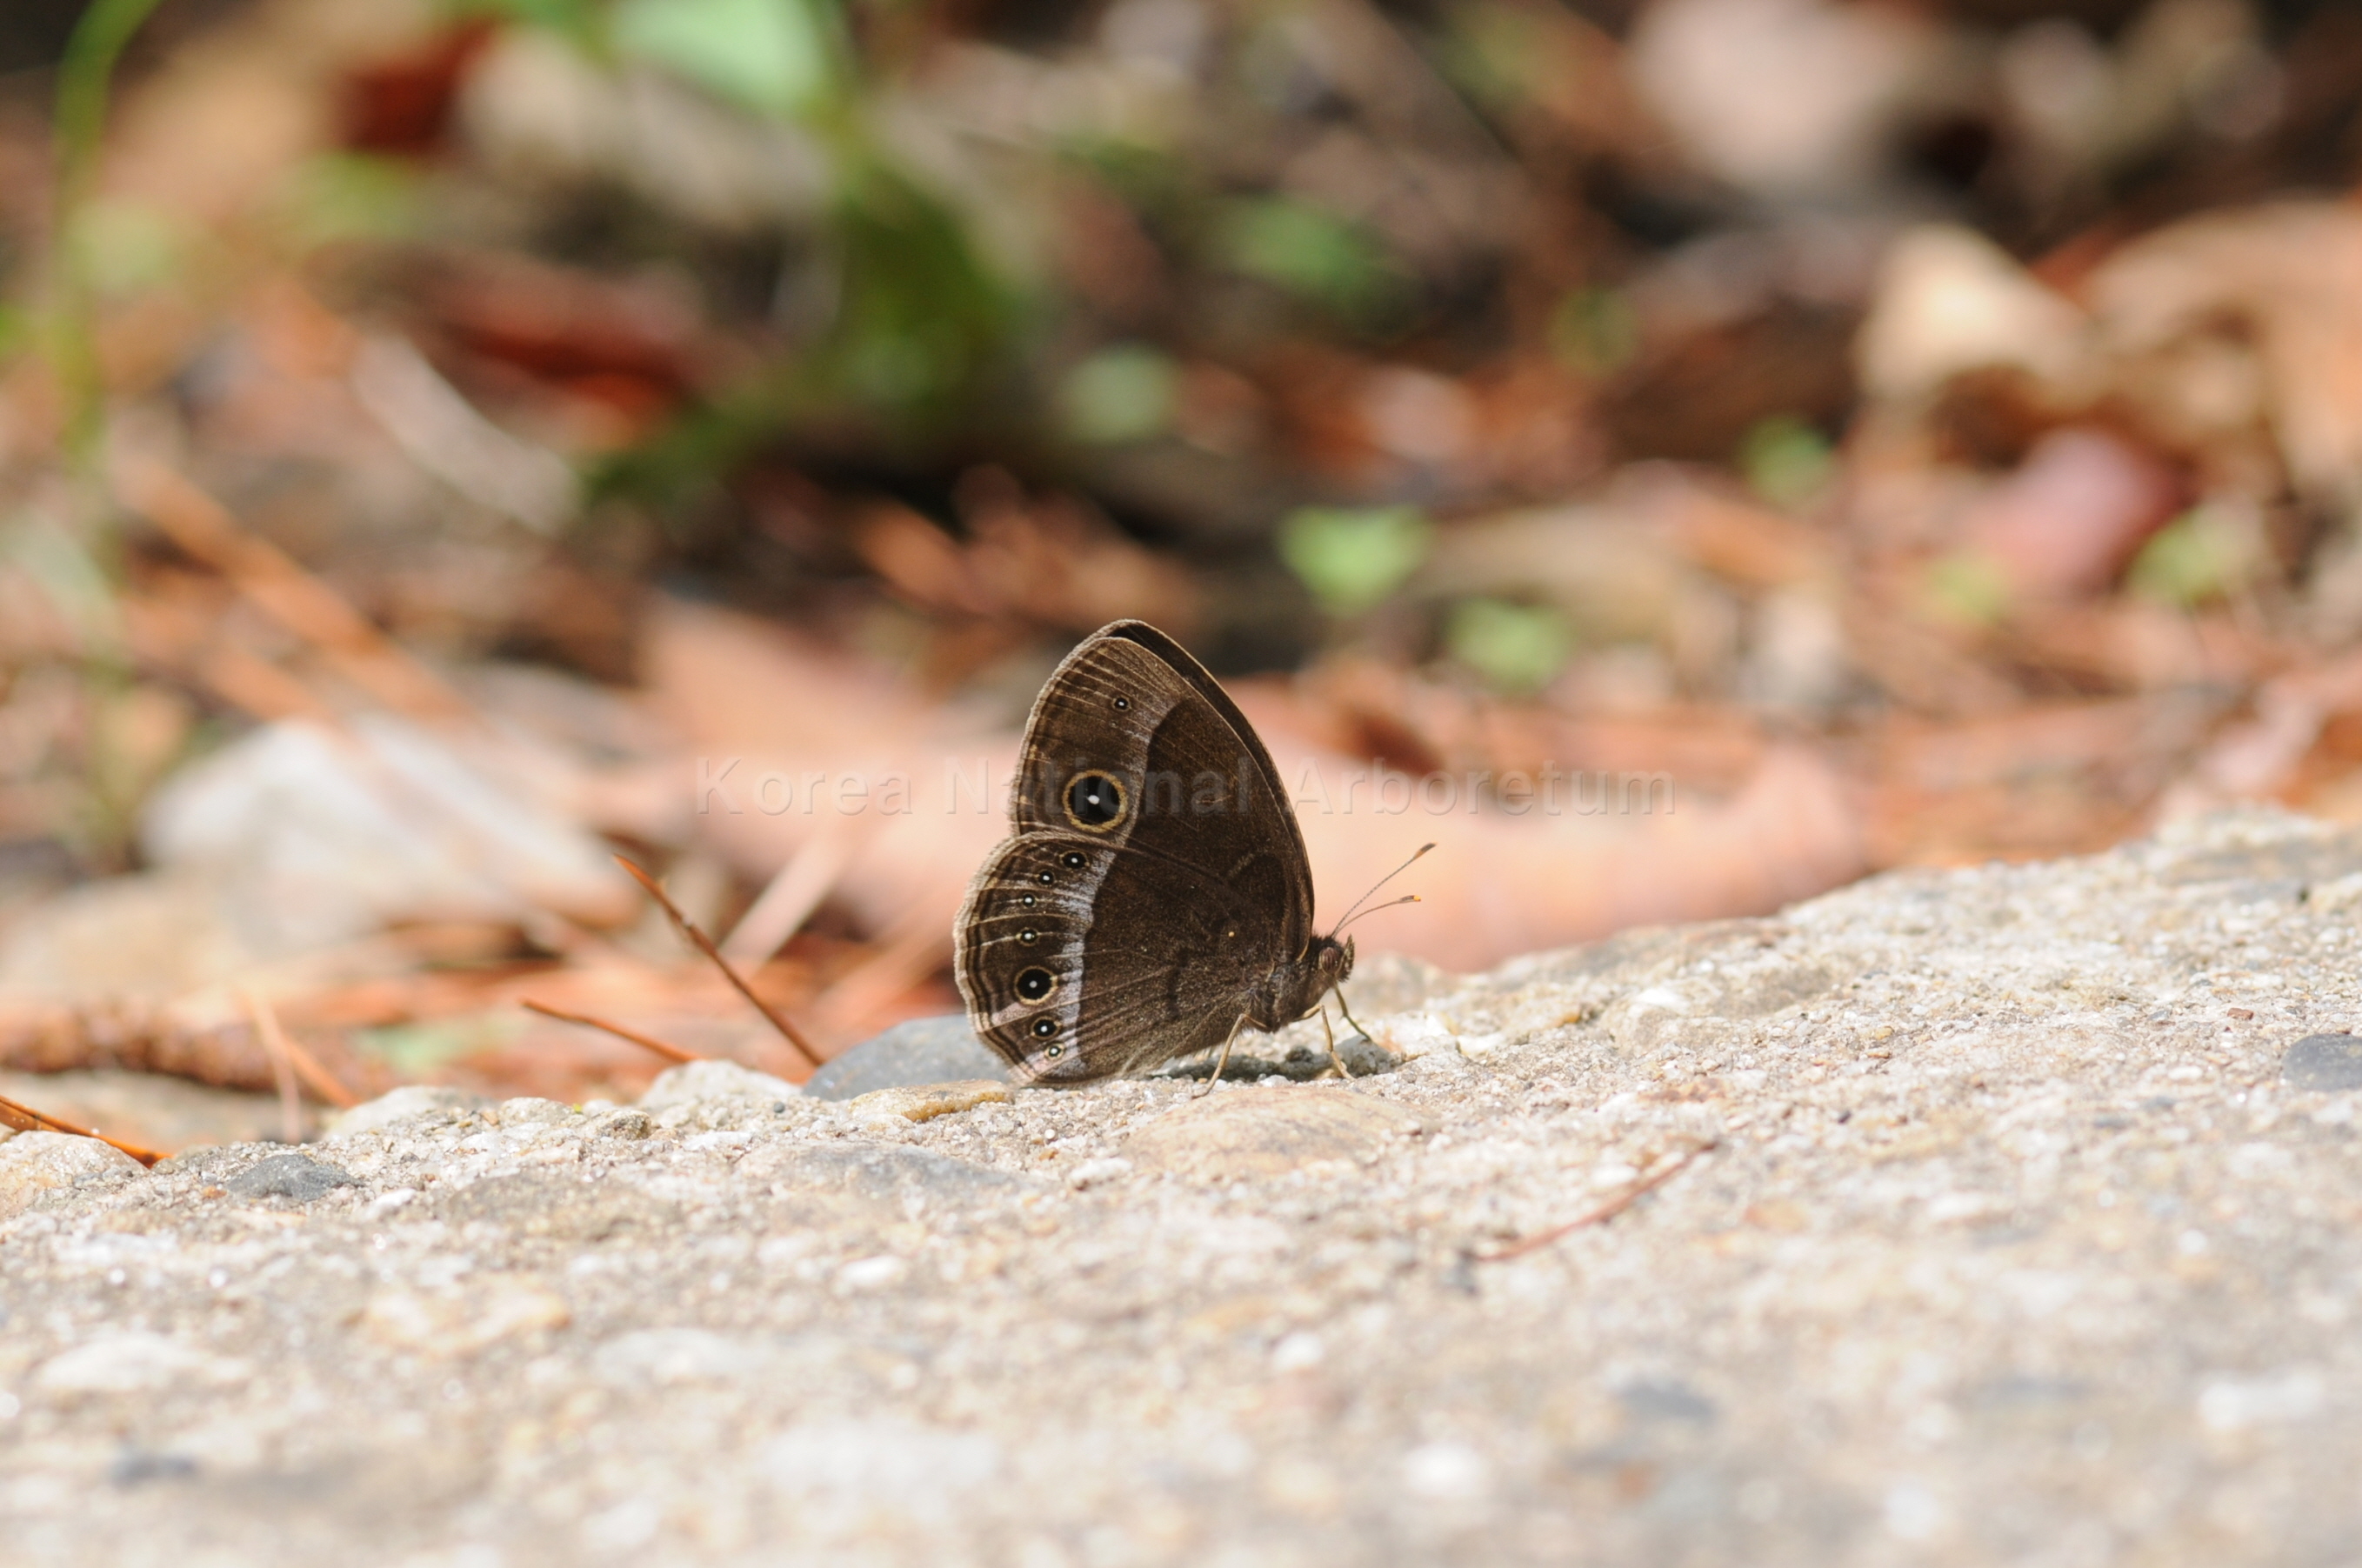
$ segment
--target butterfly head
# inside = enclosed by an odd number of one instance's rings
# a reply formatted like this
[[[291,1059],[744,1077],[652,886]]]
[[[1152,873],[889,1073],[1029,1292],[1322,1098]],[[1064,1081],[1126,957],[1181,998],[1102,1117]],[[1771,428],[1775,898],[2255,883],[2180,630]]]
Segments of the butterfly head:
[[[1308,1015],[1322,998],[1351,974],[1354,955],[1351,938],[1341,942],[1332,935],[1314,935],[1297,958],[1275,966],[1250,1005],[1248,1017],[1256,1028],[1275,1030]]]
[[[1341,942],[1333,935],[1314,937],[1308,954],[1314,968],[1322,979],[1324,991],[1342,982],[1352,972],[1355,957],[1353,938],[1346,937]]]

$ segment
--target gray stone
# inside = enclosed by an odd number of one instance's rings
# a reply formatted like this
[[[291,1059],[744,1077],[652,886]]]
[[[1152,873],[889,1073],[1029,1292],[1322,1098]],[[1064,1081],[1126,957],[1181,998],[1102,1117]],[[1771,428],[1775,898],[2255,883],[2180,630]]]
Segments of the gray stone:
[[[1347,1007],[1357,1016],[1367,1017],[1411,1010],[1458,984],[1459,977],[1417,959],[1381,951],[1358,955],[1353,974],[1343,985]]]
[[[970,1209],[1032,1191],[1040,1186],[1027,1178],[927,1150],[896,1146],[849,1143],[779,1147],[748,1155],[739,1167],[747,1181],[766,1184],[771,1195],[806,1217],[822,1215],[852,1220],[905,1220],[922,1213]]]
[[[1226,1062],[1222,1062],[1222,1077],[1226,1081],[1254,1082],[1272,1076],[1297,1082],[1311,1082],[1334,1076],[1327,1039],[1306,1036],[1300,1027],[1289,1043],[1261,1035],[1247,1037],[1262,1049],[1234,1047]],[[1401,1066],[1405,1058],[1386,1046],[1360,1035],[1339,1032],[1334,1040],[1336,1061],[1350,1077],[1367,1077],[1393,1071]],[[1158,1070],[1153,1077],[1201,1081],[1211,1076],[1220,1055],[1217,1053],[1191,1057]],[[1278,1055],[1270,1054],[1275,1043],[1286,1045]]]
[[[230,1196],[249,1201],[276,1198],[301,1203],[314,1202],[337,1188],[356,1186],[354,1178],[343,1170],[295,1153],[287,1153],[267,1157],[231,1176],[225,1185]]]
[[[2290,1088],[2310,1091],[2338,1091],[2362,1089],[2362,1040],[2345,1033],[2308,1035],[2290,1047],[2281,1065],[2281,1081]]]
[[[845,1100],[881,1089],[987,1078],[1009,1081],[1008,1066],[977,1038],[964,1015],[942,1015],[899,1023],[828,1062],[804,1085],[806,1093],[821,1099]],[[1316,1035],[1298,1032],[1285,1044],[1268,1036],[1253,1035],[1233,1050],[1223,1075],[1226,1079],[1250,1082],[1273,1076],[1307,1082],[1330,1073],[1327,1045]],[[1374,966],[1378,972],[1371,995],[1422,996],[1438,985],[1441,972],[1411,960],[1381,956]],[[1336,1027],[1336,1052],[1350,1077],[1367,1077],[1394,1070],[1402,1061],[1394,1052],[1340,1025]],[[1213,1056],[1193,1057],[1162,1071],[1158,1076],[1202,1080],[1212,1073]]]
[[[1217,1181],[1271,1176],[1324,1164],[1355,1165],[1376,1158],[1393,1141],[1423,1132],[1422,1119],[1396,1105],[1339,1086],[1322,1090],[1256,1087],[1191,1100],[1136,1130],[1123,1144],[1125,1156],[1141,1168]]]
[[[108,1465],[107,1479],[116,1486],[128,1488],[156,1482],[193,1479],[199,1469],[194,1461],[186,1455],[157,1452],[137,1448],[127,1448]]]
[[[1006,1079],[1008,1066],[976,1036],[964,1014],[907,1020],[845,1051],[821,1067],[805,1085],[805,1092],[822,1100],[845,1100],[879,1089],[982,1078]]]
[[[659,1136],[595,1136],[596,1115],[412,1116],[328,1146],[367,1193],[307,1206],[224,1202],[217,1188],[271,1148],[208,1150],[145,1173],[108,1152],[32,1145],[50,1185],[0,1220],[0,1502],[10,1568],[212,1560],[286,1568],[348,1557],[412,1565],[1110,1563],[1760,1565],[2345,1563],[2362,1532],[2361,1099],[2313,1091],[2289,1044],[2362,1023],[2350,896],[2362,833],[2248,811],[2081,861],[1886,875],[1766,918],[1666,930],[1405,988],[1401,1011],[1355,1010],[1377,1035],[1418,1045],[1399,1071],[1347,1083],[1101,1082],[1065,1092],[1026,1088],[917,1121],[805,1096],[757,1100],[727,1075],[654,1115]],[[1319,1036],[1300,1023],[1264,1046],[1280,1062]]]
[[[574,1176],[555,1171],[527,1170],[492,1174],[450,1189],[429,1200],[429,1213],[464,1231],[482,1226],[514,1238],[574,1244],[626,1241],[651,1245],[680,1231],[684,1214],[679,1205],[635,1182],[586,1182]]]
[[[239,1384],[251,1377],[254,1368],[248,1361],[215,1353],[180,1339],[142,1330],[120,1331],[109,1325],[45,1361],[34,1373],[31,1382],[36,1390],[76,1399],[102,1396],[150,1395],[183,1386],[217,1386]]]
[[[536,1097],[515,1097],[502,1101],[496,1109],[498,1123],[504,1127],[562,1125],[571,1120],[575,1112],[568,1105]]]
[[[635,1108],[622,1108],[602,1112],[587,1121],[584,1130],[592,1135],[631,1141],[646,1139],[653,1133],[656,1123],[647,1113]]]
[[[421,1117],[443,1121],[492,1105],[489,1097],[452,1087],[431,1085],[405,1085],[339,1113],[328,1126],[329,1138],[340,1138],[381,1130]]]
[[[97,1139],[44,1132],[28,1132],[0,1141],[0,1217],[30,1205],[53,1189],[71,1188],[91,1182],[119,1180],[140,1173],[138,1162]]]
[[[1711,1424],[1716,1417],[1715,1403],[1683,1384],[1673,1380],[1643,1379],[1616,1389],[1616,1399],[1629,1414],[1647,1419]]]
[[[730,1102],[752,1110],[798,1099],[804,1091],[788,1081],[726,1060],[709,1059],[672,1067],[657,1077],[642,1097],[638,1105],[643,1111],[658,1112],[701,1103]]]

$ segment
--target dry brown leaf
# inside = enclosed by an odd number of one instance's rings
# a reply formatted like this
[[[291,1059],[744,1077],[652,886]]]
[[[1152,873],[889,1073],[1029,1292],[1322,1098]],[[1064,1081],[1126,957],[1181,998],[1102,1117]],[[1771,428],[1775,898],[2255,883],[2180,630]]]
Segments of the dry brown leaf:
[[[2121,383],[2136,403],[2207,399],[2203,408],[2180,408],[2174,423],[2235,430],[2251,419],[2268,419],[2290,477],[2301,491],[2322,502],[2350,504],[2362,497],[2362,212],[2345,203],[2293,202],[2196,216],[2130,243],[2094,271],[2085,288],[2102,338],[2126,365]],[[2251,341],[2261,384],[2238,354],[2242,337]],[[2189,355],[2213,343],[2229,349],[2199,361]]]

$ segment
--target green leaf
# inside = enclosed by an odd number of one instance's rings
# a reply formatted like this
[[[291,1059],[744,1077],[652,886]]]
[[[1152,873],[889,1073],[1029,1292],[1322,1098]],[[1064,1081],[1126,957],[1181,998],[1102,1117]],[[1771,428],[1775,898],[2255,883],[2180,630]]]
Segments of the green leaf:
[[[1282,559],[1304,583],[1322,608],[1335,615],[1352,615],[1375,606],[1400,587],[1425,559],[1432,539],[1432,526],[1423,513],[1414,506],[1362,509],[1301,508],[1281,524],[1277,544]]]
[[[502,1048],[521,1032],[525,1020],[515,1014],[487,1014],[470,1018],[431,1021],[355,1031],[354,1042],[364,1052],[406,1074],[425,1074],[464,1056]]]
[[[94,200],[75,214],[72,238],[81,276],[96,296],[106,297],[134,293],[166,283],[182,269],[188,248],[188,237],[171,216],[157,207],[132,202]]]
[[[1064,427],[1074,438],[1087,442],[1110,444],[1142,440],[1162,434],[1172,423],[1178,375],[1172,359],[1153,348],[1137,344],[1112,346],[1092,355],[1069,372],[1059,388],[1058,403]]]
[[[1535,17],[1522,8],[1509,5],[1469,4],[1453,6],[1447,14],[1447,28],[1437,41],[1439,60],[1450,80],[1484,107],[1494,112],[1509,112],[1524,107],[1534,96],[1535,77],[1551,62],[1544,32]]]
[[[317,155],[298,167],[286,185],[281,205],[282,219],[301,244],[315,246],[353,239],[390,240],[404,237],[416,230],[422,215],[420,177],[412,166],[400,160],[339,152]]]
[[[980,371],[1001,351],[1015,324],[1018,302],[980,255],[960,215],[940,198],[881,160],[847,168],[834,215],[842,282],[840,308],[815,369],[838,388],[870,404],[912,411],[944,404],[972,386]]]
[[[1750,488],[1762,499],[1783,509],[1801,505],[1821,491],[1836,469],[1831,444],[1822,433],[1798,417],[1783,414],[1760,420],[1742,437],[1738,464]]]
[[[2225,595],[2244,583],[2252,569],[2255,554],[2249,534],[2218,509],[2201,504],[2173,520],[2147,541],[2127,572],[2126,585],[2136,595],[2160,603],[2188,608]]]
[[[73,628],[85,657],[98,662],[112,659],[123,638],[121,604],[112,576],[89,542],[39,513],[28,512],[0,526],[0,560],[19,569]],[[109,548],[112,540],[101,539],[100,549]]]
[[[825,0],[622,0],[613,17],[611,39],[619,53],[667,67],[724,99],[764,114],[788,118],[811,112],[833,95],[838,79],[833,47],[834,13],[820,10]]]
[[[1602,377],[1613,374],[1630,362],[1639,351],[1639,336],[1637,314],[1622,292],[1603,288],[1572,290],[1554,309],[1548,330],[1549,348],[1565,367],[1585,376]]]
[[[1445,626],[1445,646],[1451,657],[1505,690],[1526,694],[1547,685],[1565,666],[1574,647],[1573,633],[1562,614],[1553,607],[1528,605],[1493,599],[1473,599],[1454,605]]]
[[[486,17],[546,28],[587,45],[601,36],[605,21],[606,6],[602,0],[446,0],[447,10],[456,18]]]
[[[92,0],[76,22],[58,67],[53,131],[58,151],[55,222],[51,239],[56,293],[50,353],[66,405],[62,445],[76,465],[94,474],[103,465],[106,400],[98,363],[93,296],[103,285],[87,271],[94,258],[86,218],[97,191],[101,144],[107,118],[115,67],[122,51],[151,13],[159,0]]]
[[[837,304],[833,317],[808,350],[776,361],[762,374],[686,411],[647,441],[597,465],[590,485],[594,497],[679,498],[704,487],[783,432],[813,424],[839,429],[847,420],[868,421],[897,440],[928,441],[977,405],[993,373],[1005,364],[1023,301],[984,259],[957,211],[882,158],[854,154],[844,160],[828,237],[835,263]]]
[[[1224,259],[1237,270],[1350,317],[1368,317],[1384,312],[1400,300],[1407,281],[1381,245],[1362,227],[1317,206],[1286,198],[1264,196],[1233,203],[1218,226],[1218,239]]]
[[[1999,564],[1979,552],[1964,551],[1937,560],[1928,569],[1925,585],[1930,607],[1942,618],[1965,625],[1993,625],[2008,615],[2013,596],[2008,578]]]

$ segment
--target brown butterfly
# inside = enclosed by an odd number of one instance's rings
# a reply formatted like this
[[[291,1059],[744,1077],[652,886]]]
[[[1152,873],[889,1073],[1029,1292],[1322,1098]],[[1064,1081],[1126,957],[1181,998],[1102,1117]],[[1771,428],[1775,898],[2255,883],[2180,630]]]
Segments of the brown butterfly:
[[[1240,1030],[1275,1031],[1306,1016],[1352,971],[1353,943],[1313,932],[1313,889],[1303,837],[1271,757],[1243,714],[1209,673],[1174,640],[1145,623],[1113,623],[1083,642],[1054,671],[1031,711],[1011,806],[1013,830],[972,878],[955,926],[955,976],[977,1034],[1028,1080],[1063,1084],[1140,1072],[1220,1045],[1219,1073]]]

